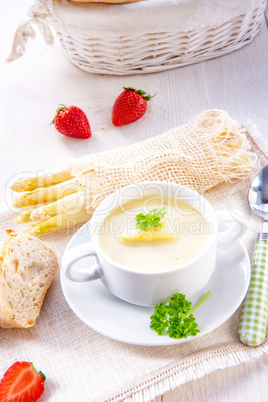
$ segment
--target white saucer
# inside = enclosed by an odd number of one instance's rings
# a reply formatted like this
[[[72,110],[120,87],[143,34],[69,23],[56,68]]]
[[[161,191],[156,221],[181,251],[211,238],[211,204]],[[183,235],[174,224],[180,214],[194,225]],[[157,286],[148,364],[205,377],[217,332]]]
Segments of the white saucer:
[[[115,340],[130,344],[148,346],[159,346],[170,345],[187,342],[202,336],[212,331],[224,323],[237,309],[244,299],[250,280],[250,262],[247,251],[241,241],[237,241],[229,245],[218,248],[216,268],[207,286],[190,298],[193,306],[210,290],[210,295],[194,313],[200,332],[196,336],[192,336],[185,339],[173,339],[166,336],[159,336],[150,329],[150,317],[153,313],[154,308],[136,306],[121,300],[114,296],[107,290],[99,279],[91,282],[81,283],[70,282],[61,271],[61,284],[64,296],[74,313],[87,325],[101,334]],[[89,241],[89,221],[74,235],[67,246],[66,250]],[[77,262],[78,266],[85,266],[90,257]]]

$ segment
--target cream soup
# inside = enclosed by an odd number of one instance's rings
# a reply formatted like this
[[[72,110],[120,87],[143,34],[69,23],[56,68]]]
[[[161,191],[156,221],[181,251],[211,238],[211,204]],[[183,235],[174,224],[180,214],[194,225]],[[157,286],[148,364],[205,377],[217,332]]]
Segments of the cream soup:
[[[204,216],[193,207],[182,200],[165,197],[151,197],[146,198],[131,200],[114,209],[105,220],[101,228],[99,236],[99,243],[106,255],[116,262],[134,270],[148,272],[155,272],[167,270],[181,266],[194,258],[201,252],[204,247],[211,229]],[[143,232],[136,228],[136,216],[142,212],[145,216],[151,209],[158,209],[164,207],[166,214],[161,220],[162,227],[161,230],[167,235],[166,239],[149,241],[123,241],[122,238],[135,238]]]

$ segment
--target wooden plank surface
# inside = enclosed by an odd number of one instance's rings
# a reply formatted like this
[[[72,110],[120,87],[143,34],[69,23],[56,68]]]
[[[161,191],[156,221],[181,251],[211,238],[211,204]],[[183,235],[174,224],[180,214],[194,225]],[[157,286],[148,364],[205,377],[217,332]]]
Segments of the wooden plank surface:
[[[217,371],[197,380],[185,384],[173,391],[171,391],[160,397],[156,398],[156,402],[212,402],[267,402],[268,388],[267,374],[268,370],[268,357],[264,356],[251,363],[244,364],[235,367]]]

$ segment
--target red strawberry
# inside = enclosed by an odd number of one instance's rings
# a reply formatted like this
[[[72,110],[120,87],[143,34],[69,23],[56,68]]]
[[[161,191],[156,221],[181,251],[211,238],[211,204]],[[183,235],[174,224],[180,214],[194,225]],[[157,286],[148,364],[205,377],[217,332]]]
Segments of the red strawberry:
[[[124,87],[124,91],[118,96],[114,103],[112,113],[112,121],[115,126],[119,126],[129,124],[141,118],[145,113],[147,109],[147,103],[152,97],[144,92],[143,90],[137,90],[133,88],[128,88]]]
[[[0,401],[7,402],[36,402],[40,397],[44,390],[44,382],[46,378],[44,374],[40,370],[38,373],[30,362],[23,361],[14,363],[5,373],[0,383]]]
[[[75,106],[71,106],[67,107],[65,105],[61,105],[57,110],[56,115],[52,123],[54,123],[56,129],[62,134],[66,136],[77,138],[86,139],[91,136],[91,131],[89,123],[87,117],[83,111],[79,108]]]

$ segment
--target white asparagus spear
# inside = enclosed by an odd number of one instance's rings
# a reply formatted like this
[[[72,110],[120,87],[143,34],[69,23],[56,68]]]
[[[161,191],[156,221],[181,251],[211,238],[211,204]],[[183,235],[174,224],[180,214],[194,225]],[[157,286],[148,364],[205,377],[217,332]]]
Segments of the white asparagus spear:
[[[71,179],[60,183],[50,187],[39,188],[33,191],[20,193],[20,194],[14,201],[14,207],[21,208],[35,206],[56,201],[68,195],[75,193],[79,191],[79,187],[75,179]]]
[[[71,217],[86,209],[85,208],[85,197],[83,191],[77,191],[79,192],[64,197],[52,203],[41,206],[32,210],[29,217],[30,220],[36,223],[44,220],[56,215],[63,213]]]
[[[88,221],[92,216],[83,209],[83,210],[78,213],[74,215],[69,215],[64,213],[57,215],[31,226],[30,226],[23,230],[23,232],[30,233],[34,235],[39,235],[59,230],[64,228],[73,227],[79,223],[83,223]]]
[[[66,170],[47,172],[41,172],[36,176],[28,178],[23,178],[18,180],[11,185],[10,189],[16,192],[33,191],[39,188],[53,186],[59,183],[69,180],[73,178],[71,175],[69,170],[65,169]]]
[[[16,218],[14,220],[15,223],[27,223],[31,222],[31,218],[30,217],[31,213],[33,210],[34,209],[31,209],[24,211]]]

